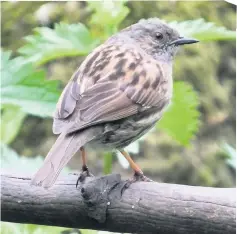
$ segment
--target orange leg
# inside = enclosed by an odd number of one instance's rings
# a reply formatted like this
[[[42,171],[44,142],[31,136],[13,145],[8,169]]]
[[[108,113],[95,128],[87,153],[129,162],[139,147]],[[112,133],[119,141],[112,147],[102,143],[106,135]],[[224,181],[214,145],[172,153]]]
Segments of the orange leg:
[[[82,163],[82,169],[83,171],[87,171],[88,169],[87,165],[86,164],[86,153],[84,147],[81,147],[80,149],[81,153]]]
[[[89,170],[86,164],[86,153],[84,147],[81,147],[80,149],[82,161],[82,171],[79,176],[76,183],[76,187],[78,186],[79,182],[83,182],[87,176],[88,177],[93,176],[89,171]]]
[[[127,152],[123,150],[121,150],[122,155],[126,158],[129,163],[131,167],[135,172],[133,178],[129,180],[127,181],[129,182],[127,182],[125,187],[129,187],[130,184],[135,182],[138,181],[142,181],[151,182],[152,180],[145,176],[144,175],[143,171],[141,170],[139,166],[135,163]]]
[[[135,174],[143,175],[143,173],[139,166],[134,162],[130,156],[126,151],[122,150],[123,151],[120,151],[125,158],[126,158],[129,163],[131,167],[135,172]]]

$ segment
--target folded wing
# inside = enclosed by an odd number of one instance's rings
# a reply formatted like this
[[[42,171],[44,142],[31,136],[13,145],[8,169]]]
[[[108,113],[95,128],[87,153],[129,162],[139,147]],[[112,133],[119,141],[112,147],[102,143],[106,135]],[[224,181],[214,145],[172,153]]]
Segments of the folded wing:
[[[163,94],[166,90],[160,85],[164,80],[162,68],[156,61],[131,48],[117,47],[116,49],[111,45],[94,52],[90,55],[88,60],[83,63],[78,72],[76,72],[62,94],[60,98],[55,116],[53,129],[54,133],[59,133],[64,132],[71,133],[96,124],[117,120],[131,116],[146,108],[158,106],[162,102]]]

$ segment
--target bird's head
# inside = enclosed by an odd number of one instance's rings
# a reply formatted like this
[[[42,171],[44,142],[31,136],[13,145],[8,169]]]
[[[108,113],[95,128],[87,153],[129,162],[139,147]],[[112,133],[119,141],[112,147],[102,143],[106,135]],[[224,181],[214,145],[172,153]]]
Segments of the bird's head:
[[[186,44],[190,44],[198,42],[198,40],[189,38],[182,37],[178,32],[178,31],[171,27],[166,23],[157,18],[152,18],[145,20],[144,18],[137,23],[121,31],[126,34],[130,37],[148,54],[149,54],[156,59],[171,60],[178,50],[179,46]]]

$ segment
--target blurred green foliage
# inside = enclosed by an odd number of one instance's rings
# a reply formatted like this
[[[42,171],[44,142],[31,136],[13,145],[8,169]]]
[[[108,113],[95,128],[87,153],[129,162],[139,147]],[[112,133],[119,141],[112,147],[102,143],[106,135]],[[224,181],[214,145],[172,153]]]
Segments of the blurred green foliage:
[[[129,8],[125,6],[125,1],[93,1],[89,1],[88,3],[88,7],[92,12],[92,14],[89,20],[89,24],[94,32],[95,32],[97,36],[103,39],[106,39],[111,35],[117,32],[120,24],[130,12]]]
[[[33,70],[33,63],[39,65],[61,57],[81,55],[88,54],[98,43],[100,39],[93,39],[89,30],[82,24],[74,24],[70,25],[62,23],[55,25],[54,29],[43,27],[35,29],[36,34],[25,37],[26,45],[22,47],[17,51],[25,57],[19,57],[9,60],[10,54],[9,52],[2,53],[3,79],[1,90],[3,97],[3,103],[20,105],[23,111],[40,116],[51,115],[58,98],[58,93],[55,87],[56,81],[44,81],[44,72],[37,72]],[[173,136],[176,140],[182,144],[187,145],[189,141],[198,130],[198,113],[194,113],[198,105],[197,96],[193,94],[192,87],[189,87],[190,99],[186,96],[186,89],[185,84],[174,85],[174,93],[179,95],[174,101],[169,112],[170,118],[163,117],[163,121],[159,126]],[[197,20],[184,22],[171,22],[170,24],[179,31],[187,36],[194,36],[198,39],[207,41],[214,40],[235,39],[235,33],[227,30],[222,27],[217,27],[212,23],[207,23],[201,19]],[[95,24],[106,25],[106,32],[114,33],[118,30],[118,25],[128,13],[128,8],[124,6],[122,2],[111,2],[108,5],[103,2],[90,2],[89,6],[94,12],[91,16],[90,24]],[[175,124],[173,113],[179,119],[184,121]],[[102,13],[105,14],[104,21],[98,20]],[[181,102],[182,95],[185,97],[186,103]],[[178,111],[184,107],[185,103],[185,111]],[[183,128],[180,132],[178,128]]]
[[[138,162],[145,171],[156,176],[163,181],[212,186],[234,186],[234,177],[226,165],[226,160],[219,151],[219,142],[232,142],[235,122],[235,114],[233,110],[235,87],[235,48],[234,41],[237,33],[226,28],[236,29],[235,16],[235,8],[224,2],[209,3],[198,1],[183,3],[179,1],[155,2],[124,2],[120,1],[110,2],[100,2],[6,2],[2,4],[2,44],[4,51],[10,50],[14,53],[11,60],[9,51],[1,53],[2,66],[1,101],[1,142],[10,145],[19,152],[24,152],[32,140],[32,135],[44,137],[45,141],[29,155],[36,155],[48,150],[44,143],[49,141],[50,146],[51,123],[45,117],[51,116],[60,93],[59,84],[55,79],[60,80],[65,84],[73,72],[87,54],[96,46],[118,30],[135,22],[142,18],[160,17],[179,30],[182,34],[199,39],[204,43],[181,50],[175,61],[174,72],[174,78],[179,81],[174,83],[174,95],[172,103],[162,119],[154,130],[143,140],[133,143],[129,150],[134,155],[138,156]],[[0,145],[3,158],[3,168],[14,168],[15,164],[22,168],[27,168],[32,172],[42,164],[42,157],[31,159],[19,155],[6,145]],[[103,163],[104,173],[111,173],[113,159],[109,153],[103,156]],[[60,233],[63,229],[45,229],[41,226],[32,225],[32,233]],[[234,167],[233,147],[225,146],[226,154],[230,155],[227,162]],[[27,233],[27,226],[16,225],[15,232]],[[33,125],[37,131],[42,128],[44,133],[31,131]],[[92,153],[93,162],[99,161],[97,154],[94,158]],[[187,145],[192,143],[188,150],[180,145]],[[96,232],[82,230],[83,234]],[[34,116],[45,119],[42,123]],[[161,132],[156,129],[161,129],[168,135]],[[119,162],[123,164],[119,155]],[[20,136],[16,137],[20,130]]]
[[[0,128],[1,130],[1,136],[0,141],[6,144],[10,144],[15,138],[20,130],[21,127],[26,116],[26,113],[25,113],[21,110],[19,106],[5,105],[6,106],[3,105],[1,106],[3,114],[1,116]]]
[[[28,158],[21,155],[21,156],[16,153],[18,152],[16,152],[5,144],[1,142],[0,145],[1,155],[2,157],[1,164],[3,171],[5,171],[9,173],[22,173],[31,174],[35,173],[38,167],[38,165],[43,163],[43,158],[40,156],[39,156],[32,158]],[[17,164],[17,168],[16,166]]]
[[[27,61],[36,63],[37,65],[41,65],[51,60],[63,57],[70,56],[76,56],[87,55],[99,42],[99,40],[93,39],[89,31],[84,24],[73,24],[69,25],[64,23],[60,23],[55,25],[54,30],[46,27],[41,27],[34,30],[36,33],[33,35],[25,37],[27,43],[17,51],[23,55]]]
[[[60,227],[43,226],[39,225],[27,224],[18,224],[6,222],[1,222],[1,233],[4,234],[47,234],[45,233],[52,234],[96,234],[97,232],[90,231],[86,232],[80,232],[80,231],[76,229],[72,229]]]
[[[171,106],[164,114],[164,115],[157,125],[158,128],[163,129],[171,135],[176,140],[184,145],[188,145],[190,142],[190,140],[193,136],[199,129],[200,122],[199,118],[200,114],[198,110],[199,103],[198,99],[197,94],[193,91],[192,86],[186,83],[178,81],[174,83],[174,89],[172,101]]]
[[[235,149],[231,146],[230,145],[225,143],[223,146],[223,149],[225,153],[226,153],[228,158],[227,157],[227,162],[232,168],[236,169],[236,149]]]
[[[177,29],[180,33],[181,35],[186,36],[190,36],[198,39],[202,42],[214,41],[219,40],[235,40],[236,36],[236,32],[234,31],[227,30],[225,27],[221,27],[217,26],[212,22],[207,22],[206,23],[204,19],[198,19],[194,20],[190,20],[182,22],[180,22],[174,21],[170,23],[170,26]]]
[[[21,110],[28,114],[40,116],[41,117],[52,116],[55,106],[60,94],[57,81],[49,80],[45,80],[45,73],[42,69],[41,71],[34,69],[33,64],[29,62],[23,57],[17,57],[13,59],[10,59],[11,52],[2,52],[1,55],[2,70],[1,71],[1,104],[5,105],[4,107],[4,111],[8,110],[6,105],[11,105],[11,110],[13,107],[13,105],[21,107]]]
[[[104,162],[103,169],[103,173],[106,174],[110,174],[112,171],[112,158],[113,160],[112,155],[112,153],[110,152],[106,153],[102,156],[104,157],[103,162]]]
[[[41,166],[43,162],[43,157],[39,155],[34,157],[35,158],[31,158],[21,155],[20,155],[11,148],[2,142],[0,142],[0,150],[2,158],[1,162],[1,166],[3,170],[10,174],[13,173],[23,173],[32,176],[37,170],[40,164]],[[62,175],[67,175],[70,171],[69,167],[65,167],[62,172]]]

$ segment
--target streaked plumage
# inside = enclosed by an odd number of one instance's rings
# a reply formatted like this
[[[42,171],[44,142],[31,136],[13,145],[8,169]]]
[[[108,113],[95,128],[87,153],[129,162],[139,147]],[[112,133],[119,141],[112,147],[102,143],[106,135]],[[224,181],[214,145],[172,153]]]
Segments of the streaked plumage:
[[[158,19],[144,20],[123,30],[109,39],[103,44],[94,50],[85,60],[74,74],[64,90],[58,102],[56,111],[54,117],[53,132],[60,135],[55,144],[48,154],[43,165],[32,180],[33,184],[49,187],[54,183],[61,170],[78,150],[87,144],[90,146],[121,150],[147,132],[160,119],[165,108],[168,104],[172,96],[172,60],[177,49],[177,45],[168,46],[170,43],[180,38],[179,33]],[[159,39],[159,33],[164,37]]]

